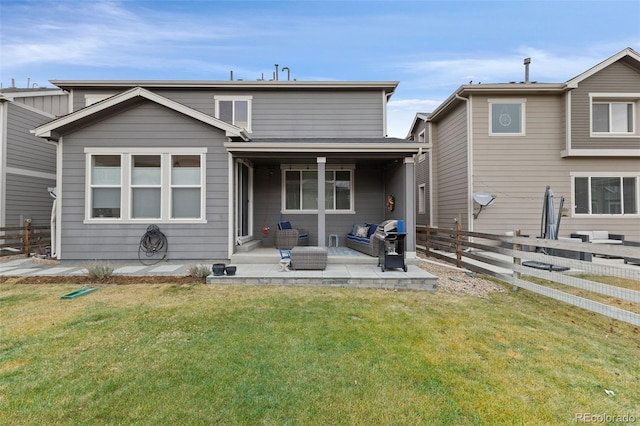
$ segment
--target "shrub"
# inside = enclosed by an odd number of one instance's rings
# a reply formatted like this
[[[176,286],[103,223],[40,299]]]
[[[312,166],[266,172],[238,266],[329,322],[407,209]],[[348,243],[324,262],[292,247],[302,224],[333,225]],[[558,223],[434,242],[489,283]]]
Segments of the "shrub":
[[[99,281],[103,281],[112,277],[113,275],[114,269],[109,263],[101,262],[93,262],[86,265],[87,275],[91,280]]]
[[[203,264],[194,264],[189,267],[188,273],[189,271],[189,276],[196,278],[201,278],[199,279],[205,278],[211,273],[211,269],[209,265]]]

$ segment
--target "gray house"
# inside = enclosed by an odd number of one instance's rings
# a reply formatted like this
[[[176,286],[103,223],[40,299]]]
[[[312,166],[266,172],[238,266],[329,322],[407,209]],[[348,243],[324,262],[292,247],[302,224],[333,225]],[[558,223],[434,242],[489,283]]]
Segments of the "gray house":
[[[517,229],[528,235],[539,235],[545,187],[549,184],[555,195],[557,209],[561,197],[565,198],[559,235],[565,237],[576,231],[602,230],[625,235],[625,239],[640,241],[640,55],[631,48],[627,48],[565,83],[540,83],[526,80],[520,83],[478,84],[463,85],[430,114],[417,113],[407,139],[432,143],[432,150],[416,166],[418,223],[447,228],[453,227],[456,219],[461,220],[464,228],[472,231],[499,234]],[[473,195],[495,196],[495,201],[481,211]]]
[[[56,144],[58,157],[57,182],[58,191],[57,254],[59,259],[136,259],[140,239],[149,225],[157,225],[167,237],[170,259],[228,259],[241,247],[274,246],[276,223],[288,219],[293,226],[307,229],[311,245],[326,246],[329,234],[338,234],[341,246],[355,223],[378,223],[388,219],[404,219],[408,230],[414,227],[414,159],[425,144],[386,137],[386,105],[398,82],[358,82],[248,81],[51,81],[70,95],[71,113],[34,129],[36,135]],[[407,256],[415,255],[415,240],[412,232],[407,241]],[[395,196],[395,210],[386,210],[386,196]]]
[[[49,226],[51,220],[53,199],[47,189],[56,185],[56,148],[30,133],[31,129],[67,113],[68,109],[67,94],[59,89],[33,88],[12,88],[0,89],[0,227],[11,227],[22,226],[25,220],[30,219],[34,226]]]

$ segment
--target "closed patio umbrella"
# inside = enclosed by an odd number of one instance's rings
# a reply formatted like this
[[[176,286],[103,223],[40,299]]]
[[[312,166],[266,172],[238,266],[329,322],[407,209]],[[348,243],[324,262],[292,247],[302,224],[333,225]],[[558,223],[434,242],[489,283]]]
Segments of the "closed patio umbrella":
[[[543,227],[542,232],[543,238],[553,240],[557,239],[557,232],[556,217],[553,191],[551,190],[550,186],[547,186],[545,191],[542,217],[543,215]]]

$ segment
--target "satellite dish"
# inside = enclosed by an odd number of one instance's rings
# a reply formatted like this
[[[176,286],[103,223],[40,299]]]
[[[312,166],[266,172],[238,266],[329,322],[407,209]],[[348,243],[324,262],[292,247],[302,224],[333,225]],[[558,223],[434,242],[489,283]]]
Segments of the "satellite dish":
[[[496,198],[494,195],[484,192],[477,192],[473,194],[473,198],[476,203],[480,205],[480,209],[475,213],[473,215],[474,219],[478,219],[477,218],[484,207],[488,207],[494,202]]]
[[[494,202],[496,198],[494,195],[484,192],[477,192],[473,194],[473,198],[476,203],[483,207],[486,207],[490,205]]]

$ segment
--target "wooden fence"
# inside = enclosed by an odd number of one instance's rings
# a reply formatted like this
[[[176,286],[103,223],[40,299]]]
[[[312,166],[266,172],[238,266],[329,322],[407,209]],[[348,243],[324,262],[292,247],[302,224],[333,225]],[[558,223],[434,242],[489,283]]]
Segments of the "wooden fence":
[[[634,307],[640,313],[640,266],[615,266],[610,263],[587,261],[593,255],[624,258],[640,258],[640,247],[610,245],[558,240],[551,240],[521,236],[519,230],[514,230],[513,236],[480,233],[464,231],[459,225],[454,229],[444,229],[419,225],[416,229],[417,251],[469,270],[492,276],[513,285],[514,289],[521,288],[619,320],[640,326],[640,314],[620,307],[625,305]],[[611,276],[638,281],[638,285],[633,288],[625,288],[599,283],[583,278],[579,274],[560,273],[558,269],[580,270],[583,275]]]
[[[0,256],[8,256],[23,255],[28,258],[31,254],[39,254],[46,255],[51,243],[51,236],[50,227],[41,227],[33,226],[30,221],[26,221],[22,227],[8,227],[0,228]]]

